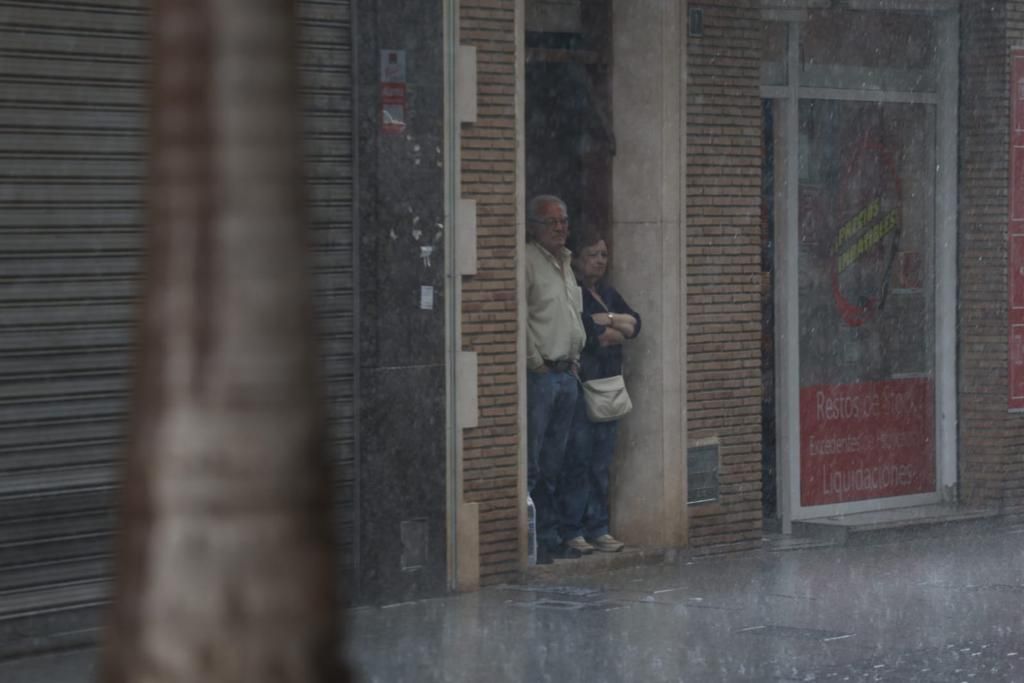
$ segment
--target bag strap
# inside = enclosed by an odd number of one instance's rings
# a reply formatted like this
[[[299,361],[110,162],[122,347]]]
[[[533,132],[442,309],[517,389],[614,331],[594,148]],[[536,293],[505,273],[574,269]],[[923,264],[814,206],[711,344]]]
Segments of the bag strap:
[[[611,312],[611,310],[597,291],[595,287],[594,289],[590,290],[591,295],[605,310],[605,312]]]

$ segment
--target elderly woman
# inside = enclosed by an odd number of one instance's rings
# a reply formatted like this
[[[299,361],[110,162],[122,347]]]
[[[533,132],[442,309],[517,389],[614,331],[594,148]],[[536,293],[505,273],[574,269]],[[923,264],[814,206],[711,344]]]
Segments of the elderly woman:
[[[565,527],[561,531],[567,545],[586,555],[594,551],[619,552],[624,544],[611,536],[609,528],[609,471],[616,444],[618,421],[594,422],[589,419],[581,392],[576,408],[568,449],[568,463],[559,487]],[[600,234],[584,235],[578,246],[575,267],[583,294],[583,315],[588,338],[580,359],[582,381],[621,375],[624,342],[635,337],[640,331],[640,317],[614,288],[602,281],[608,265],[608,248]]]

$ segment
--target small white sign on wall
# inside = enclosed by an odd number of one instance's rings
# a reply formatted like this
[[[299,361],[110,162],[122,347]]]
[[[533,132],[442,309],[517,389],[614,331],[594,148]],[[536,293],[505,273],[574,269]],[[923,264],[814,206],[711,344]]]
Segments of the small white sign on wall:
[[[434,286],[424,285],[420,289],[420,308],[423,310],[434,310]]]

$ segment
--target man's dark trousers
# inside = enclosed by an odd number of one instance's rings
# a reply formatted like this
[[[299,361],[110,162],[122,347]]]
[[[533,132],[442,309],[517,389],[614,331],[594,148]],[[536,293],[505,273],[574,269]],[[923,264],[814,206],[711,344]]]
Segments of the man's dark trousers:
[[[546,372],[527,372],[528,453],[527,486],[536,509],[537,544],[550,549],[558,547],[563,540],[559,535],[559,528],[562,524],[556,492],[566,457],[566,448],[579,391],[577,376],[569,372],[550,370]]]

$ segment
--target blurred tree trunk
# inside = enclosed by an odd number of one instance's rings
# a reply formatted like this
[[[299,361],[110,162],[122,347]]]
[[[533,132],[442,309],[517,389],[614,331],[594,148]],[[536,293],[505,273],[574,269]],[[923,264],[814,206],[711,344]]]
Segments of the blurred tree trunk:
[[[105,682],[248,683],[334,682],[346,679],[338,663],[329,480],[325,458],[305,226],[296,78],[294,2],[287,0],[155,0],[154,6],[149,225],[145,298],[119,542],[114,606],[103,653],[102,675]]]

